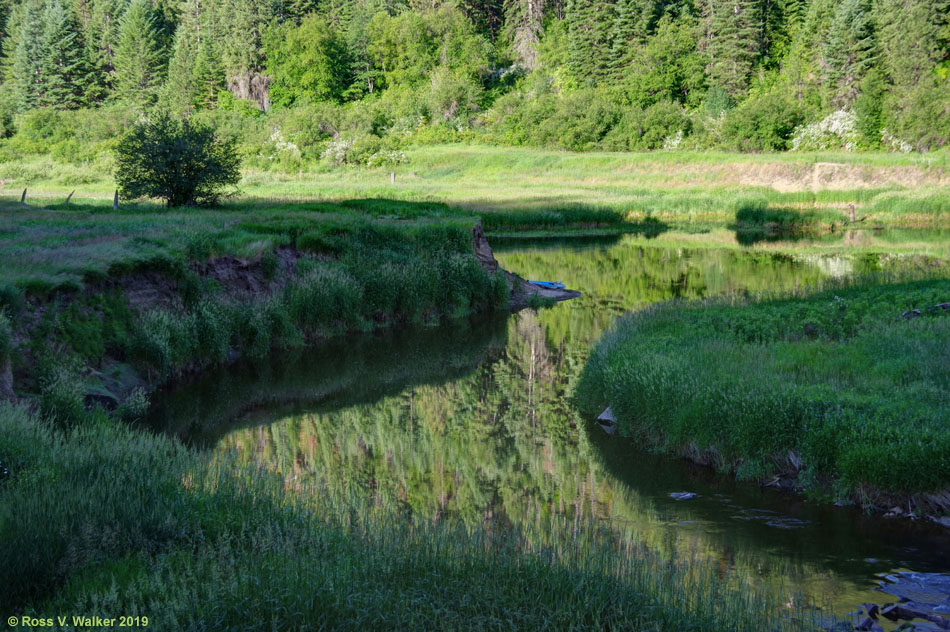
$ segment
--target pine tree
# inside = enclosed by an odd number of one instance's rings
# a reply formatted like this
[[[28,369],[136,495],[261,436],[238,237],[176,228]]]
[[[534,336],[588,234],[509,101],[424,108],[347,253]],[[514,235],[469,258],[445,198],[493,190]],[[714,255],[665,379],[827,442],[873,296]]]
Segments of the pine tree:
[[[192,73],[194,90],[192,104],[199,109],[212,108],[216,105],[219,92],[225,88],[225,81],[224,72],[219,61],[219,57],[215,54],[213,44],[209,39],[203,39],[198,45]]]
[[[782,78],[791,87],[799,101],[807,103],[816,108],[822,108],[830,98],[825,98],[826,89],[822,82],[824,70],[827,66],[823,54],[823,46],[834,15],[836,0],[811,0],[800,26],[794,30],[788,52],[782,61]]]
[[[85,31],[86,56],[89,61],[91,77],[86,97],[89,102],[97,103],[105,100],[114,91],[115,75],[114,57],[120,34],[121,18],[129,4],[129,0],[91,0],[91,5],[88,9],[88,21]]]
[[[915,86],[924,78],[931,74],[936,66],[950,53],[941,40],[950,12],[950,0],[878,0],[875,6],[874,17],[879,28],[878,35],[883,65],[892,84],[905,88]]]
[[[28,0],[23,5],[15,48],[11,57],[10,79],[16,93],[16,102],[20,110],[32,109],[39,104],[43,88],[44,77],[42,71],[44,52],[42,48],[44,28],[44,8],[41,0]]]
[[[764,25],[763,8],[759,0],[730,0],[726,3],[719,0],[701,0],[703,27],[701,39],[701,49],[707,58],[707,75],[710,86],[723,90],[734,99],[740,98],[746,91],[753,66],[762,52]]]
[[[264,96],[253,94],[254,79],[263,72],[265,55],[263,41],[263,36],[267,26],[277,19],[277,6],[258,0],[225,0],[218,24],[221,33],[215,39],[215,50],[220,58],[220,68],[228,86],[237,97],[245,99]]]
[[[171,56],[169,60],[167,76],[162,92],[164,105],[176,111],[184,111],[193,105],[197,91],[194,74],[195,63],[198,47],[198,39],[194,30],[186,27],[179,27],[176,33]]]
[[[356,0],[343,26],[343,36],[346,47],[346,54],[350,64],[349,72],[352,82],[345,96],[349,98],[357,98],[374,92],[383,79],[381,70],[374,65],[369,50],[371,42],[369,31],[373,18],[380,13],[388,13],[390,8],[388,0]]]
[[[8,19],[13,8],[12,3],[8,0],[0,0],[0,40],[4,39],[7,35],[7,25]]]
[[[151,105],[156,100],[158,88],[162,78],[162,52],[159,40],[159,35],[151,7],[146,0],[134,0],[122,17],[114,58],[115,76],[115,99],[139,105]]]
[[[697,24],[695,18],[687,14],[675,17],[669,14],[660,19],[655,32],[637,52],[631,67],[625,74],[624,81],[628,97],[632,103],[642,108],[648,107],[660,101],[677,101],[690,106],[697,106],[702,98],[704,85],[704,60],[697,50]]]
[[[504,7],[504,38],[515,61],[528,70],[533,70],[537,65],[537,47],[542,31],[542,21],[545,4],[545,0],[506,0]]]
[[[616,15],[614,5],[600,0],[568,0],[565,18],[568,28],[568,65],[575,78],[581,83],[593,85],[610,74],[611,31]]]
[[[850,106],[856,99],[861,81],[874,62],[876,51],[875,35],[870,0],[844,0],[838,7],[833,18],[825,46],[825,59],[828,65],[827,80],[833,96],[832,103],[837,106]]]
[[[79,32],[79,27],[71,12],[64,7],[59,0],[52,0],[44,13],[44,25],[41,43],[42,56],[41,63],[42,82],[43,86],[39,98],[39,105],[61,108],[75,108],[85,104],[85,97],[88,75],[88,66]]]
[[[621,78],[635,57],[637,50],[646,43],[648,34],[654,21],[657,8],[652,0],[618,0],[615,7],[616,15],[611,31],[610,65],[611,73],[614,77]]]
[[[768,68],[777,68],[787,56],[793,40],[795,36],[804,23],[807,6],[806,0],[765,0],[764,6],[763,64]]]
[[[13,5],[6,17],[5,26],[6,34],[0,46],[0,54],[2,54],[2,62],[0,62],[0,81],[12,81],[13,77],[13,65],[15,57],[15,52],[20,40],[20,33],[24,14],[28,5],[32,4],[29,2],[21,2]]]
[[[320,3],[316,0],[284,0],[279,6],[279,17],[281,21],[290,21],[298,25],[303,18],[309,14],[316,11]]]
[[[223,0],[188,0],[182,4],[172,52],[168,65],[167,79],[163,91],[163,103],[176,110],[211,107],[216,104],[219,92],[225,88],[225,75],[218,46],[221,39],[225,21],[222,17],[228,7],[224,5]]]
[[[472,22],[478,32],[494,40],[501,34],[506,22],[507,4],[504,0],[460,0],[459,7]]]

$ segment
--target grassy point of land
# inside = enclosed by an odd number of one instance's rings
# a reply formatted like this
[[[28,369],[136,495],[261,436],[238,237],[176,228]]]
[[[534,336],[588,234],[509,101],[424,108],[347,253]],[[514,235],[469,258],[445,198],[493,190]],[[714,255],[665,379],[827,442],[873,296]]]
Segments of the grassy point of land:
[[[950,436],[947,432],[950,376],[945,360],[950,352],[950,280],[928,280],[895,284],[859,283],[808,295],[729,303],[722,301],[665,303],[624,317],[597,343],[578,386],[576,400],[587,414],[596,415],[607,405],[612,407],[625,434],[636,436],[654,449],[680,453],[745,477],[764,480],[776,475],[794,476],[801,487],[820,496],[854,499],[870,507],[892,507],[899,498],[923,513],[949,510],[947,483],[950,479]]]

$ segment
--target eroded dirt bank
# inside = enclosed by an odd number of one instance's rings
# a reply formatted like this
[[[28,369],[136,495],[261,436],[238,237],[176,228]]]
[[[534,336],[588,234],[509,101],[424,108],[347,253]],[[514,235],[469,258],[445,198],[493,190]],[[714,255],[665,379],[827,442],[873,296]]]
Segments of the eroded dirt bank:
[[[477,260],[482,268],[491,273],[501,270],[506,275],[510,291],[509,306],[512,311],[517,311],[529,306],[533,298],[549,301],[561,301],[581,297],[581,292],[569,289],[556,289],[546,288],[532,284],[516,274],[501,269],[494,256],[480,223],[473,228],[473,248]]]
[[[42,361],[32,338],[49,325],[52,312],[71,313],[77,323],[94,319],[104,322],[115,318],[116,307],[107,301],[120,301],[119,311],[143,323],[150,314],[159,312],[182,313],[201,300],[208,287],[214,287],[216,299],[247,310],[279,298],[298,276],[298,264],[305,258],[309,264],[332,261],[329,257],[303,252],[292,246],[282,246],[268,258],[246,259],[228,255],[189,263],[186,271],[141,270],[112,276],[88,283],[82,290],[63,291],[42,299],[30,299],[23,313],[19,315],[13,337],[14,357],[0,362],[0,399],[31,399],[43,389]],[[86,406],[98,404],[110,410],[120,407],[134,391],[151,392],[170,377],[177,377],[203,369],[215,363],[197,359],[180,368],[172,376],[155,374],[132,361],[127,352],[107,346],[100,358],[81,369]],[[534,301],[546,302],[566,300],[581,295],[576,291],[541,288],[499,267],[480,223],[472,227],[472,252],[479,266],[490,274],[503,273],[508,286],[509,310],[516,311],[527,307]],[[401,321],[399,315],[379,312],[373,316],[372,327],[385,327]],[[246,353],[245,349],[231,345],[217,363],[230,363]],[[303,343],[314,342],[323,336],[305,336]]]

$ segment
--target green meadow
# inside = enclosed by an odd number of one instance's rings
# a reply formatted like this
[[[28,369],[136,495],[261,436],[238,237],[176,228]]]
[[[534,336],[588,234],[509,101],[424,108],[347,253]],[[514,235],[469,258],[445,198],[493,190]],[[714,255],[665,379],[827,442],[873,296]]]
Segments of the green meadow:
[[[894,154],[734,154],[678,152],[630,153],[577,153],[529,148],[465,145],[415,147],[406,151],[408,162],[394,167],[330,166],[323,163],[306,163],[288,174],[280,169],[247,169],[231,204],[241,208],[268,208],[286,202],[300,202],[381,199],[428,203],[438,202],[482,216],[487,230],[498,232],[512,223],[544,229],[601,227],[649,220],[680,224],[778,224],[827,230],[848,224],[851,204],[862,227],[884,226],[933,227],[950,225],[950,181],[946,153],[929,156]],[[16,202],[27,188],[27,201],[34,206],[59,208],[73,190],[72,204],[97,209],[111,205],[114,189],[109,162],[69,164],[45,158],[27,156],[0,165],[1,198]]]

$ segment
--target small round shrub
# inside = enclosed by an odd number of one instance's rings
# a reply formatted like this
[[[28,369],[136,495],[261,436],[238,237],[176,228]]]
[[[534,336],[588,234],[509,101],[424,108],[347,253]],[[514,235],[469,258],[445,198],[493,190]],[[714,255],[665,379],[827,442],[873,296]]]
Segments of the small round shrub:
[[[130,198],[156,198],[165,200],[169,207],[203,205],[211,205],[217,202],[227,187],[236,185],[240,180],[240,161],[234,139],[220,137],[209,124],[197,121],[174,117],[167,113],[162,112],[136,122],[122,137],[116,148],[115,178],[122,196]]]

